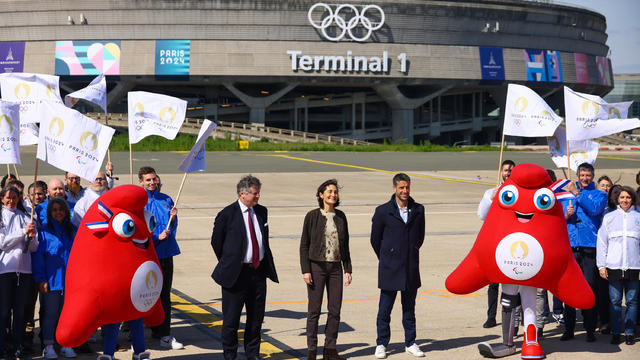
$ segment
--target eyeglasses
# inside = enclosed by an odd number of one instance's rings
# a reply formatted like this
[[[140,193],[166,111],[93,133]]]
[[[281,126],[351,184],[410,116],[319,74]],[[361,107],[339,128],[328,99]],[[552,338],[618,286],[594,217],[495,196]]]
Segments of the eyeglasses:
[[[71,181],[80,182],[80,177],[67,177],[67,180]]]
[[[106,181],[106,178],[102,177],[99,177],[95,178],[95,181]]]

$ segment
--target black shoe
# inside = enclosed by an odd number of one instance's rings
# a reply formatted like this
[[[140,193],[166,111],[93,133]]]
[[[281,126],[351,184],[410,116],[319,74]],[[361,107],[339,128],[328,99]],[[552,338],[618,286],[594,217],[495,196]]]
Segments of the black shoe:
[[[626,335],[625,337],[625,341],[626,345],[634,345],[635,341],[634,339],[634,335]]]
[[[87,354],[92,353],[94,352],[88,342],[86,342],[75,348],[73,349],[78,353]]]
[[[565,331],[562,335],[560,339],[562,341],[567,341],[574,338],[574,333],[569,331]]]
[[[495,318],[488,318],[484,324],[482,325],[484,329],[485,328],[491,328],[497,326],[497,324]]]
[[[586,337],[586,341],[590,343],[593,342],[597,341],[596,340],[595,334],[592,332],[588,332]]]
[[[611,333],[611,330],[609,324],[602,324],[604,325],[600,326],[600,333],[603,334],[607,335]]]
[[[620,334],[613,334],[611,339],[610,343],[614,345],[619,345],[621,342],[621,338]]]

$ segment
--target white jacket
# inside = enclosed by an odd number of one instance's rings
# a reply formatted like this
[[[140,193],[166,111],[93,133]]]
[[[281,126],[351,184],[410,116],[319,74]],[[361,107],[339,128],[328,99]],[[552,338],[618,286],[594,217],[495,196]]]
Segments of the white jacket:
[[[38,247],[38,240],[37,236],[29,241],[24,229],[30,221],[30,217],[18,209],[12,209],[2,206],[1,212],[2,220],[0,227],[0,274],[9,273],[10,272],[32,274],[31,259],[31,253],[36,251]],[[28,240],[28,248],[24,248]]]
[[[479,219],[484,221],[487,215],[492,204],[493,200],[491,197],[496,189],[495,187],[487,190],[485,192],[478,206],[477,213],[477,217],[478,215]]]
[[[603,268],[627,270],[632,269],[640,269],[640,213],[632,207],[626,212],[620,208],[605,215],[598,233],[597,240],[597,249],[596,258],[598,269]]]

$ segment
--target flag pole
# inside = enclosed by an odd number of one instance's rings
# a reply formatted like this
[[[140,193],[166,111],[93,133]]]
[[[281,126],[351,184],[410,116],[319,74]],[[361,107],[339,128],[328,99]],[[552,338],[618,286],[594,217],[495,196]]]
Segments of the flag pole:
[[[133,176],[132,159],[132,145],[133,144],[129,143],[129,154],[130,172],[130,184],[133,184]]]
[[[7,169],[7,177],[11,176],[10,175],[10,164],[7,163],[6,165]]]
[[[185,181],[188,173],[186,172],[185,172],[182,179],[178,192],[175,198],[174,205],[174,207],[176,207],[178,203],[179,198],[181,194]],[[171,215],[167,225],[166,230],[168,230],[172,221],[174,217],[175,216]]]
[[[38,170],[38,166],[39,162],[37,156],[36,158],[35,166],[34,179],[34,184],[35,184],[37,180]],[[31,222],[33,222],[35,205],[32,200],[31,207],[31,215],[30,213],[31,218]]]
[[[16,164],[14,163],[13,165],[15,173],[17,179],[20,180],[20,178]]]
[[[500,148],[499,162],[498,171],[497,185],[499,185],[502,179],[501,174],[501,167],[503,155],[503,150],[505,138],[504,132],[503,131],[502,136]]]
[[[571,162],[570,157],[571,151],[570,153],[569,142],[568,136],[566,139],[566,146],[567,158],[567,162],[568,168],[567,166],[568,179],[571,183],[571,169],[570,164]],[[572,206],[572,201],[573,200],[569,199],[569,206]]]

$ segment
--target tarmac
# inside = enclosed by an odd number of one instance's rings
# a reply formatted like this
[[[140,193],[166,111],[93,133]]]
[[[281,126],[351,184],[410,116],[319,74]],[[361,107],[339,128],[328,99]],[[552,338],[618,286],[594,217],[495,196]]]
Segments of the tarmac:
[[[179,213],[178,240],[182,253],[174,258],[172,334],[186,346],[184,350],[161,350],[157,340],[147,336],[152,359],[223,359],[220,340],[221,318],[221,288],[209,277],[217,261],[209,243],[215,215],[224,207],[237,199],[235,186],[242,174],[251,173],[263,182],[260,203],[269,208],[270,239],[280,283],[269,282],[261,355],[271,359],[301,359],[306,357],[306,318],[307,296],[299,265],[299,239],[305,213],[317,206],[315,191],[320,182],[335,177],[340,183],[340,208],[348,217],[354,282],[344,289],[338,350],[344,357],[374,359],[378,300],[377,275],[377,260],[369,242],[371,217],[376,206],[389,200],[392,193],[391,177],[399,170],[412,176],[411,196],[426,207],[426,238],[421,250],[420,266],[422,282],[416,301],[417,343],[426,354],[426,359],[482,359],[476,348],[479,342],[501,342],[501,327],[483,329],[487,306],[486,288],[464,296],[448,293],[443,281],[469,251],[483,223],[476,216],[477,205],[484,191],[497,183],[498,152],[434,153],[330,153],[216,152],[207,154],[207,172],[188,175],[178,203]],[[545,326],[542,345],[549,359],[638,359],[640,345],[609,345],[610,335],[598,334],[596,343],[587,343],[580,322],[576,328],[576,338],[567,342],[558,341],[564,328],[552,321]],[[164,192],[175,198],[183,175],[176,169],[185,154],[172,152],[133,154],[134,169],[144,165],[154,166],[162,179]],[[640,167],[640,152],[602,152],[596,164],[596,177],[606,174],[621,183],[635,187],[635,175]],[[392,314],[389,360],[412,358],[405,352],[399,300]],[[505,157],[520,162],[534,162],[546,167],[554,168],[547,152],[506,152]],[[111,153],[121,183],[129,183],[128,153]],[[45,165],[42,178],[46,180],[61,171],[48,169]],[[115,353],[118,359],[130,359],[131,351]],[[29,177],[29,164],[28,160],[21,169],[21,175]],[[95,354],[79,354],[79,359],[95,359]],[[92,345],[95,351],[100,351],[102,338],[98,335],[98,343]],[[320,325],[319,345],[323,344],[324,325]],[[515,340],[519,349],[523,340],[521,333]],[[326,322],[325,307],[319,324]],[[507,358],[520,359],[519,352]],[[129,344],[121,333],[121,344]],[[555,170],[559,178],[564,177],[561,170]],[[239,360],[244,357],[240,347]]]

